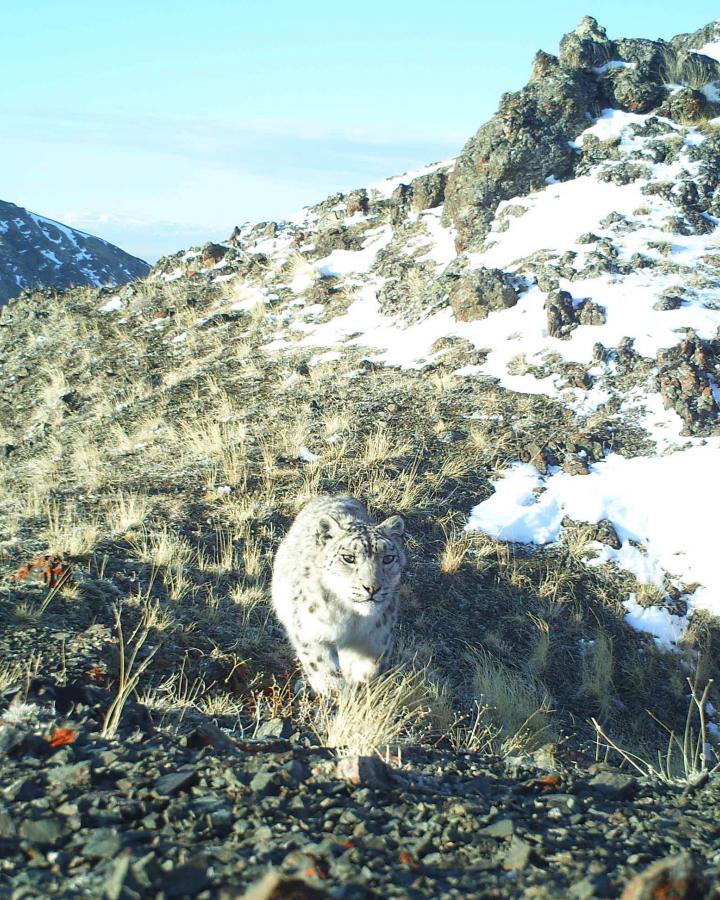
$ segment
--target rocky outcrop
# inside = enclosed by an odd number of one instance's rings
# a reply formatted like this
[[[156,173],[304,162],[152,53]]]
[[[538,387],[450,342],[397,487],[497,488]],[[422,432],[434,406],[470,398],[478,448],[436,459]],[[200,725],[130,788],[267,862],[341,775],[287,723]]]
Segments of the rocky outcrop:
[[[145,276],[150,268],[148,264],[103,240],[41,216],[8,202],[0,201],[0,305],[25,290],[45,287],[62,289],[82,285],[98,286],[120,284]]]
[[[520,91],[503,95],[498,112],[464,147],[448,180],[445,208],[446,220],[456,226],[458,251],[478,246],[487,232],[499,201],[541,188],[550,177],[561,180],[572,176],[578,155],[569,144],[587,124],[588,112],[599,109],[600,88],[593,74],[545,53],[540,53],[536,58],[530,82]],[[585,29],[582,39],[595,40]]]
[[[447,182],[447,174],[443,172],[436,172],[414,178],[410,185],[412,193],[411,204],[414,211],[420,211],[437,207],[444,202]]]
[[[719,28],[715,24],[691,35],[680,36],[672,42],[633,39],[609,40],[604,28],[591,17],[585,17],[574,31],[561,38],[559,57],[540,51],[535,58],[529,83],[520,91],[502,96],[499,111],[466,144],[447,182],[445,220],[456,227],[458,251],[478,248],[488,231],[499,202],[540,188],[551,179],[564,180],[575,175],[578,166],[592,164],[593,144],[602,145],[597,139],[587,142],[580,153],[570,144],[602,108],[609,107],[636,113],[653,113],[689,124],[720,114],[720,107],[703,88],[720,79],[720,63],[695,51]],[[636,166],[634,172],[626,167],[607,170],[607,179],[621,184],[647,175],[646,167]],[[614,148],[597,146],[605,155]],[[667,91],[670,85],[680,86],[681,90]]]
[[[486,318],[491,311],[510,308],[517,303],[518,295],[516,290],[509,281],[507,276],[499,270],[481,267],[473,270],[467,270],[459,274],[452,272],[446,274],[450,304],[456,317],[461,321],[467,322]]]
[[[553,338],[568,339],[572,331],[579,325],[604,325],[606,320],[604,309],[589,299],[578,301],[573,301],[572,295],[566,291],[557,289],[549,292],[545,303],[548,325],[548,332]]]
[[[658,370],[657,383],[665,407],[676,412],[683,421],[685,434],[700,434],[717,433],[720,409],[714,396],[709,372],[717,369],[712,351],[692,330],[688,330],[685,339],[675,347],[659,351],[657,356]]]

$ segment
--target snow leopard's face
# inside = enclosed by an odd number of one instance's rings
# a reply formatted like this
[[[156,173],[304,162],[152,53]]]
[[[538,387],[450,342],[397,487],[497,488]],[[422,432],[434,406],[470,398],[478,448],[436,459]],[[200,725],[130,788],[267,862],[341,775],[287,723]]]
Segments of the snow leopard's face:
[[[404,528],[402,518],[394,515],[378,526],[357,522],[342,525],[326,515],[321,521],[318,541],[320,548],[323,587],[359,615],[364,616],[374,614],[396,595],[406,560],[401,540]]]

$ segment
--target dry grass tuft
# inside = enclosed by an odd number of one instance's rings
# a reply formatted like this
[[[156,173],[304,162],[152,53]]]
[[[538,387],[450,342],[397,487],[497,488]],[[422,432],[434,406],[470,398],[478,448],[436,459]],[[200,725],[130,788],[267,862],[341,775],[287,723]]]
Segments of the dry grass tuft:
[[[50,502],[47,509],[47,517],[48,525],[45,531],[45,537],[50,553],[65,556],[81,556],[91,552],[99,542],[101,531],[96,519],[85,520],[78,511],[77,507],[69,503],[63,506],[55,502]]]
[[[599,711],[603,716],[607,715],[610,709],[613,692],[614,651],[611,638],[603,632],[598,631],[594,640],[583,645],[581,662],[580,685],[580,693],[595,702]]]
[[[410,445],[405,442],[399,442],[393,443],[388,434],[388,429],[378,425],[374,430],[367,435],[361,449],[361,462],[368,467],[407,454],[411,449]]]
[[[536,679],[510,667],[495,659],[487,651],[474,649],[467,652],[466,659],[472,667],[472,684],[475,701],[488,709],[488,716],[502,736],[501,750],[506,753],[530,752],[549,740],[551,704],[546,691]]]
[[[143,648],[149,635],[150,630],[142,619],[129,635],[125,635],[120,606],[116,606],[114,612],[116,634],[118,642],[118,672],[114,697],[105,714],[101,733],[103,737],[111,737],[117,732],[126,702],[135,691],[141,677],[150,665],[159,648],[159,644],[143,654]]]
[[[610,737],[595,718],[590,719],[597,735],[596,758],[600,758],[603,750],[606,758],[610,752],[615,752],[622,761],[641,775],[665,782],[698,785],[710,775],[720,771],[720,758],[709,742],[708,712],[709,694],[714,681],[709,679],[701,690],[696,676],[695,679],[687,678],[690,693],[684,730],[680,735],[651,713],[648,714],[668,733],[668,742],[665,751],[657,751],[656,760],[651,760],[623,748]]]
[[[720,65],[716,61],[697,53],[677,50],[671,47],[667,46],[662,48],[662,58],[659,68],[660,77],[665,85],[682,85],[700,91],[705,87],[720,79]]]
[[[23,671],[20,664],[12,662],[0,661],[0,692],[3,692],[9,688],[21,682],[23,675]]]
[[[323,697],[318,701],[312,725],[323,745],[345,753],[357,755],[370,755],[385,748],[414,740],[429,728],[428,711],[431,695],[423,672],[408,673],[395,669],[369,683],[345,689],[334,698]]]
[[[295,251],[290,254],[283,267],[284,272],[286,273],[290,281],[300,280],[308,282],[310,284],[319,278],[320,274],[313,264],[309,261],[298,251]]]
[[[449,530],[444,524],[442,528],[445,539],[445,543],[442,551],[440,555],[439,564],[440,571],[445,575],[453,575],[458,572],[464,561],[472,542],[472,538],[470,534],[464,531],[460,532]]]
[[[107,499],[106,508],[105,520],[108,527],[113,534],[123,534],[142,525],[147,517],[150,509],[150,499],[147,495],[134,493],[126,494],[120,491],[114,497]]]
[[[128,539],[128,543],[139,560],[150,564],[156,567],[181,568],[193,559],[195,552],[186,540],[170,529],[166,524],[154,531],[144,527],[139,536],[133,536]]]
[[[196,708],[202,713],[211,717],[223,716],[234,717],[240,716],[244,709],[244,705],[238,698],[227,692],[219,692],[217,693],[208,694],[196,703]]]
[[[501,731],[493,724],[489,708],[476,702],[471,714],[457,716],[445,734],[450,744],[455,752],[467,752],[479,754],[494,754],[498,743],[501,739]]]

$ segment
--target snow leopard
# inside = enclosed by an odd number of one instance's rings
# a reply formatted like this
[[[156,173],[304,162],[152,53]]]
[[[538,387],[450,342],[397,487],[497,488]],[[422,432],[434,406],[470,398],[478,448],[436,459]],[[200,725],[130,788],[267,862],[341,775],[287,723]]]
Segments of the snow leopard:
[[[403,545],[404,521],[395,514],[378,525],[373,523],[361,502],[349,495],[317,496],[301,510],[277,550],[272,576],[272,603],[315,694],[327,694],[372,679],[381,671],[392,651],[399,599],[399,586],[407,563]]]

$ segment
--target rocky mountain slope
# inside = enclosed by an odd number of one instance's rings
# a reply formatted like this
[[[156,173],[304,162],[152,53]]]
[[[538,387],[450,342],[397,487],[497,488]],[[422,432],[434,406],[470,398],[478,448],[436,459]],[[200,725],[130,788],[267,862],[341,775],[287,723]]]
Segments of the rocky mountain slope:
[[[76,285],[90,285],[96,287],[109,284],[122,284],[146,275],[150,267],[143,261],[130,255],[108,242],[33,213],[6,201],[0,201],[0,304],[26,290],[48,287],[62,290]]]
[[[719,481],[720,22],[666,42],[611,38],[589,17],[561,40],[559,57],[539,52],[527,87],[501,99],[499,111],[452,160],[325,200],[289,221],[242,225],[226,240],[161,259],[143,282],[12,300],[0,314],[0,443],[3,592],[0,596],[0,784],[0,884],[10,895],[181,896],[236,897],[269,867],[304,883],[302,896],[365,897],[606,896],[715,896],[720,869],[715,819],[720,595],[713,518],[720,505]],[[274,549],[308,496],[335,491],[354,493],[379,517],[398,512],[407,520],[410,571],[403,593],[396,670],[358,694],[320,701],[304,691],[267,598]]]

